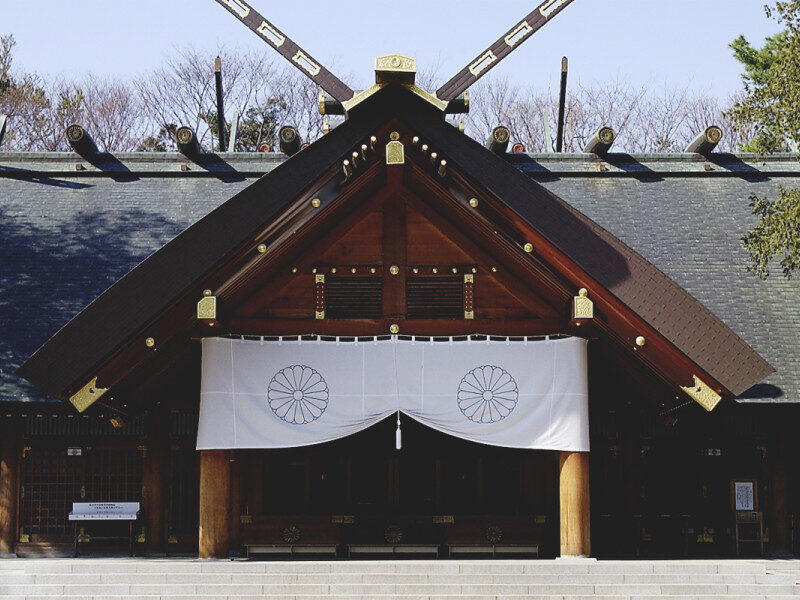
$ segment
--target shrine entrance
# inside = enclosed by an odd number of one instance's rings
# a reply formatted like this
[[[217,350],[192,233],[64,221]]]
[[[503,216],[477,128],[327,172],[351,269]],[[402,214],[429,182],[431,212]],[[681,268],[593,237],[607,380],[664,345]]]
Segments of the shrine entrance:
[[[558,453],[550,451],[517,450],[470,443],[435,431],[407,417],[402,418],[402,450],[395,449],[396,420],[393,416],[362,432],[335,442],[298,449],[243,451],[236,454],[247,465],[242,478],[242,543],[254,553],[300,554],[322,552],[349,555],[383,555],[444,556],[460,554],[558,556]]]

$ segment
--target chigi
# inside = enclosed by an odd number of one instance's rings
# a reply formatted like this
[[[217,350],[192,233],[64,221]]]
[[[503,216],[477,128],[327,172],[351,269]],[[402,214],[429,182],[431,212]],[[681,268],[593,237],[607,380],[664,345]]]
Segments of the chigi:
[[[469,111],[469,88],[570,4],[570,0],[546,0],[435,91],[416,85],[416,60],[398,53],[375,59],[375,85],[354,91],[249,5],[239,0],[217,1],[321,88],[319,106],[328,133],[306,145],[290,123],[280,129],[280,153],[203,153],[191,127],[177,128],[177,153],[102,154],[80,123],[66,130],[73,154],[0,154],[2,242],[0,384],[3,435],[0,480],[0,553],[32,554],[79,546],[84,554],[118,525],[111,520],[71,527],[68,516],[75,503],[141,503],[132,528],[135,553],[190,552],[206,559],[244,554],[371,556],[542,556],[725,555],[748,550],[792,552],[798,503],[795,423],[800,387],[796,348],[800,322],[789,309],[797,294],[786,280],[757,281],[745,272],[739,246],[749,193],[800,177],[796,162],[713,153],[723,132],[710,125],[683,154],[634,156],[611,152],[615,131],[602,127],[581,154],[507,152],[513,134],[499,124],[481,146],[446,117]],[[219,88],[220,131],[226,126]]]

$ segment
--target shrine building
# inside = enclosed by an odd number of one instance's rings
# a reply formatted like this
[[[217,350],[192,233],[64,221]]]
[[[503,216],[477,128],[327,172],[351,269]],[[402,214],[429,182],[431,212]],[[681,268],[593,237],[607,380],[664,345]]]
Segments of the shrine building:
[[[76,532],[68,518],[74,502],[140,502],[134,550],[142,554],[191,554],[206,558],[250,555],[363,557],[532,556],[722,556],[795,553],[800,499],[796,422],[800,397],[798,282],[775,275],[763,281],[748,273],[741,237],[754,225],[747,198],[800,185],[797,156],[732,154],[509,153],[501,132],[487,148],[448,123],[438,102],[389,66],[374,88],[348,107],[345,122],[289,157],[281,153],[199,153],[186,137],[179,153],[43,153],[0,152],[0,427],[0,554],[36,555],[71,551]],[[115,524],[86,523],[78,533],[82,554],[106,547],[101,539]]]

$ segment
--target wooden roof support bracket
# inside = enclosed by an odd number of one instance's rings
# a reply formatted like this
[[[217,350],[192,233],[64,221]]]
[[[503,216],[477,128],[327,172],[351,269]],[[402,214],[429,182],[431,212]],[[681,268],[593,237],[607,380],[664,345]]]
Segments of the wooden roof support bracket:
[[[721,400],[721,396],[717,393],[709,386],[704,383],[697,375],[694,375],[694,385],[685,387],[681,386],[682,390],[709,412],[713,410]]]
[[[69,398],[70,401],[77,410],[79,412],[83,412],[107,392],[109,388],[102,388],[97,385],[97,376],[96,376],[77,392]]]

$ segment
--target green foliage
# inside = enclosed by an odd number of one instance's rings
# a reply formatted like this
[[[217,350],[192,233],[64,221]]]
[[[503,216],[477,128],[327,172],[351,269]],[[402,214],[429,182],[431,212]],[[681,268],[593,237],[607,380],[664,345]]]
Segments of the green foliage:
[[[800,140],[800,29],[800,0],[786,0],[765,8],[768,17],[774,18],[786,28],[768,39],[761,49],[754,48],[742,35],[731,44],[735,56],[744,66],[743,80],[745,91],[744,97],[734,105],[729,114],[735,125],[743,130],[751,127],[756,134],[742,150],[763,153],[786,151]],[[769,276],[769,263],[777,258],[787,279],[800,265],[800,190],[781,188],[775,201],[751,195],[750,205],[759,222],[752,231],[743,237],[742,241],[750,259],[748,270],[763,278]]]
[[[749,198],[752,212],[761,219],[754,229],[743,238],[743,246],[747,251],[751,263],[748,270],[765,279],[769,274],[769,265],[773,258],[780,257],[779,263],[786,277],[791,278],[793,272],[800,267],[800,189],[787,189],[781,186],[777,200],[773,201],[753,195]]]

